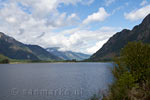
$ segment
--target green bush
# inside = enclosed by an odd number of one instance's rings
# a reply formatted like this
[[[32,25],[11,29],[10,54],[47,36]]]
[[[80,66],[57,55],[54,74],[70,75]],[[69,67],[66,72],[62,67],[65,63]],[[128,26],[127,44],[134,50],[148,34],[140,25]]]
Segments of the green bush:
[[[113,74],[115,79],[114,83],[110,86],[110,92],[108,96],[102,99],[105,100],[131,100],[131,98],[136,98],[132,100],[136,100],[137,98],[136,95],[140,95],[142,94],[141,98],[139,100],[147,100],[145,99],[143,98],[149,98],[148,100],[150,100],[150,81],[150,47],[148,44],[144,44],[140,42],[132,42],[127,44],[121,51],[120,57],[119,57],[114,60],[115,62],[115,66],[112,71]]]
[[[138,82],[146,81],[149,77],[147,77],[148,74],[147,70],[149,70],[150,66],[150,46],[148,44],[144,44],[140,42],[134,42],[130,43],[126,46],[125,47],[122,51],[121,54],[122,59],[122,63],[126,64],[125,65],[131,73],[136,78]]]
[[[9,60],[7,59],[2,59],[0,62],[2,64],[8,64],[9,62]]]
[[[9,58],[1,54],[0,55],[0,63],[4,64],[9,63]]]

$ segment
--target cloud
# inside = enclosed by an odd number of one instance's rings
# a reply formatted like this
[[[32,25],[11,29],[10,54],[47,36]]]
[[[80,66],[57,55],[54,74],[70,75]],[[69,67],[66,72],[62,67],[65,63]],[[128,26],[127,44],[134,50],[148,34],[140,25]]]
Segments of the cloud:
[[[75,13],[68,15],[66,13],[62,13],[56,12],[49,15],[45,15],[45,13],[38,13],[41,15],[46,17],[40,17],[37,15],[38,16],[33,15],[36,13],[32,12],[31,14],[26,11],[25,12],[22,8],[21,10],[20,4],[19,6],[17,2],[11,2],[3,4],[3,8],[0,9],[0,13],[1,17],[0,15],[1,25],[9,26],[6,28],[10,27],[8,28],[12,27],[12,29],[18,28],[18,30],[23,28],[26,30],[28,30],[25,28],[28,27],[33,28],[32,25],[35,24],[33,25],[38,25],[38,26],[42,25],[46,28],[47,26],[47,28],[52,27],[50,28],[55,29],[61,27],[69,26],[78,24],[78,22],[80,19]],[[29,0],[25,1],[28,3],[27,1]],[[24,27],[25,25],[26,27]],[[30,25],[27,25],[28,24]]]
[[[78,25],[78,24],[80,20],[80,18],[76,15],[78,14],[72,13],[72,14],[67,16],[67,14],[65,13],[61,13],[63,14],[59,14],[52,18],[47,19],[46,25],[47,24],[49,26],[56,27],[56,28],[68,26],[74,25]]]
[[[105,43],[109,40],[107,39],[100,41],[96,43],[97,44],[91,47],[92,48],[87,48],[87,50],[88,54],[92,54],[97,52],[103,45]]]
[[[116,1],[117,0],[105,0],[105,6],[108,6]]]
[[[143,0],[140,4],[140,6],[144,6],[148,3],[147,0]]]
[[[135,21],[141,19],[142,19],[147,16],[150,12],[150,5],[143,7],[139,9],[132,11],[129,13],[125,13],[124,15],[127,20]]]
[[[103,21],[110,15],[104,10],[106,9],[103,8],[99,8],[99,11],[95,13],[93,13],[93,14],[88,16],[83,22],[83,24],[88,24],[92,22]]]
[[[98,49],[100,49],[103,44],[104,43],[113,35],[122,28],[108,27],[102,27],[97,30],[93,31],[92,31],[88,29],[82,29],[78,28],[66,30],[65,29],[62,33],[61,31],[61,36],[58,32],[58,35],[55,35],[50,37],[50,35],[48,34],[43,39],[47,41],[46,43],[51,43],[51,46],[56,46],[61,47],[61,50],[70,50],[78,52],[82,52],[84,53],[91,54],[95,53]],[[49,37],[51,38],[46,38]],[[57,41],[60,40],[62,41]]]
[[[39,0],[39,4],[36,0],[10,0],[8,4],[8,2],[3,4],[3,8],[0,8],[0,31],[1,31],[10,36],[11,36],[20,41],[27,44],[32,44],[39,45],[45,48],[48,47],[59,47],[64,50],[70,50],[78,52],[89,53],[91,54],[98,50],[104,42],[106,40],[119,30],[119,28],[107,27],[102,27],[94,31],[90,30],[91,29],[76,26],[75,28],[69,29],[66,27],[71,27],[74,25],[79,25],[78,21],[80,21],[80,19],[76,13],[69,14],[65,13],[67,12],[61,13],[56,9],[59,5],[60,0],[49,0],[50,2],[42,0]],[[105,10],[104,8],[100,8],[98,12],[91,15],[90,16],[92,17],[87,18],[89,23],[90,23],[94,21],[102,21],[109,15]],[[66,5],[69,4],[74,4],[81,3],[85,0],[61,0],[62,3],[63,1]],[[57,30],[63,27],[63,31],[58,32]],[[39,5],[37,9],[35,9],[37,5]],[[47,6],[49,5],[53,5],[51,7]],[[90,3],[94,1],[92,0],[88,0],[91,1]],[[21,3],[23,5],[21,5],[17,3]],[[48,10],[43,10],[45,9],[50,9]],[[24,8],[25,6],[25,9],[21,9]],[[97,43],[96,45],[94,44]]]
[[[63,4],[68,5],[70,4],[75,5],[78,3],[85,4],[83,5],[88,5],[94,2],[94,0],[12,0],[12,2],[16,2],[21,4],[23,6],[27,8],[31,8],[30,9],[35,17],[36,16],[38,15],[38,17],[45,17],[45,15],[50,14],[52,11],[52,13],[57,12],[57,7],[58,9],[59,5],[63,3]]]

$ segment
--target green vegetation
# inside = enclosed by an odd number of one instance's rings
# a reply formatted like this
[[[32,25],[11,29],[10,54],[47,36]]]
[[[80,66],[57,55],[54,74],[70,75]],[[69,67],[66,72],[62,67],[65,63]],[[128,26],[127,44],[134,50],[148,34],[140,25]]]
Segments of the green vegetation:
[[[112,72],[114,76],[114,83],[110,86],[109,91],[107,94],[103,95],[103,100],[150,100],[150,45],[148,44],[144,44],[141,42],[131,42],[127,44],[121,51],[120,57],[116,58],[115,57],[114,63],[115,61],[114,66],[112,70]],[[99,100],[97,96],[96,98],[95,96],[90,100]]]
[[[141,43],[142,42],[131,42],[133,43],[128,43],[128,45],[126,45],[124,49],[122,49],[120,57],[115,59],[115,64],[117,65],[113,68],[112,72],[114,76],[115,80],[113,84],[110,87],[110,92],[107,96],[102,99],[105,100],[150,100],[150,45]]]
[[[11,59],[1,54],[0,55],[0,64],[8,64],[8,63],[12,64],[16,64],[29,63],[60,63],[60,62],[64,63],[68,63],[73,62],[73,63],[78,62],[82,62],[80,61],[76,61],[76,59],[68,60],[62,60],[58,61],[50,60],[21,60],[15,59]]]
[[[0,54],[0,64],[5,64],[9,63],[9,58],[4,56]]]

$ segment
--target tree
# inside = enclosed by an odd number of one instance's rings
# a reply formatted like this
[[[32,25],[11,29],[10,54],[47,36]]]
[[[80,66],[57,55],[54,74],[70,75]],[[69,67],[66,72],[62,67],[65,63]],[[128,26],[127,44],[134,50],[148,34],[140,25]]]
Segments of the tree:
[[[130,42],[132,43],[127,43],[129,44],[125,46],[125,47],[121,52],[121,59],[123,60],[121,60],[124,65],[126,65],[123,67],[126,67],[139,83],[140,82],[147,80],[149,78],[148,75],[147,71],[149,71],[150,67],[150,46],[148,44],[144,44],[141,42]]]
[[[150,45],[148,44],[144,44],[141,42],[131,42],[127,44],[121,51],[120,57],[119,57],[114,60],[115,64],[113,65],[115,65],[112,71],[113,74],[115,79],[114,83],[110,86],[110,91],[109,95],[105,98],[102,100],[131,100],[131,98],[135,96],[136,93],[140,94],[144,94],[145,95],[138,100],[150,100],[144,98],[150,98]],[[135,88],[137,92],[133,93],[133,91]]]
[[[3,59],[1,62],[1,63],[6,64],[10,63],[9,62],[9,60],[7,59]]]

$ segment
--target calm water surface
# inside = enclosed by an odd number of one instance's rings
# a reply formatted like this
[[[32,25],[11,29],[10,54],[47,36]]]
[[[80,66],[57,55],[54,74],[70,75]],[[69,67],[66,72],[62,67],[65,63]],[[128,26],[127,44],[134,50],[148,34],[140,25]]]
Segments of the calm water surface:
[[[87,100],[94,94],[99,92],[97,91],[104,91],[112,81],[112,79],[113,79],[111,74],[110,69],[113,65],[110,63],[58,63],[54,64],[44,63],[39,63],[37,64],[12,64],[0,65],[0,100]]]

